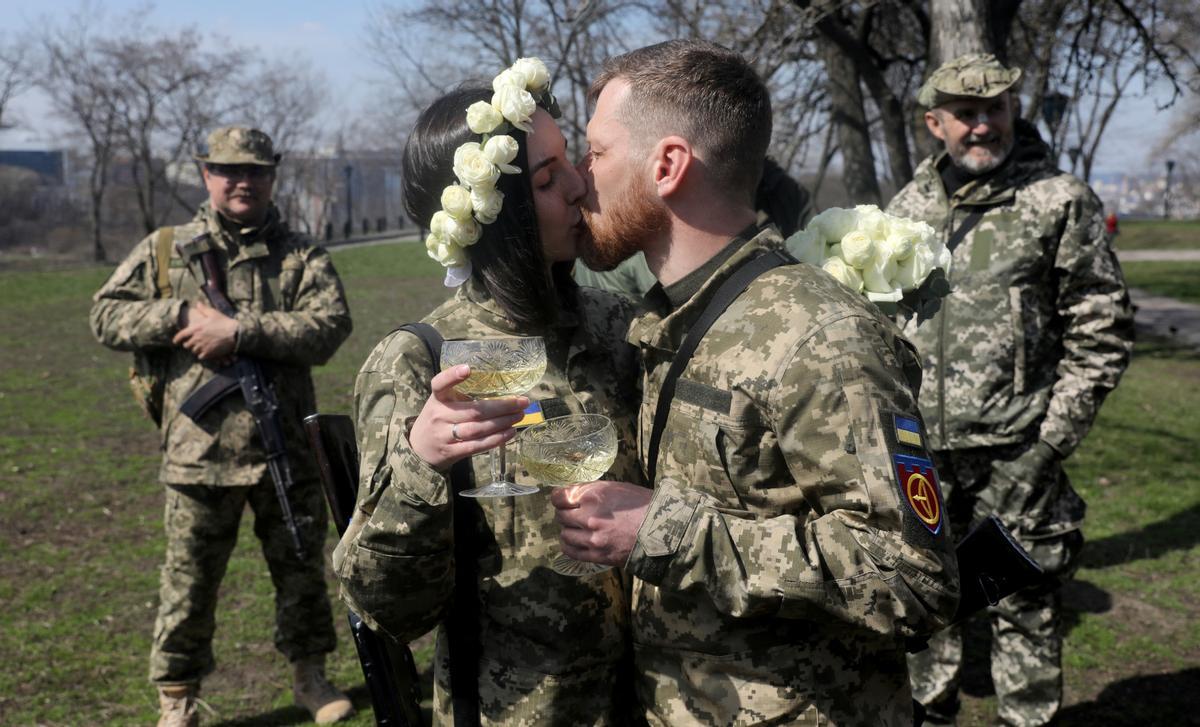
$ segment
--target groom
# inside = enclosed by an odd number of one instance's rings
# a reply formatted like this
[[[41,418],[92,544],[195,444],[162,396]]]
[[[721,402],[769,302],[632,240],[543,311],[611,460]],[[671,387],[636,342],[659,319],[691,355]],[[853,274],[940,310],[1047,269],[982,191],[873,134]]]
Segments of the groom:
[[[788,263],[759,275],[711,325],[676,382],[659,438],[652,433],[665,379],[685,336],[722,284],[744,265],[783,248],[774,227],[757,228],[752,200],[771,133],[770,99],[763,82],[741,56],[711,43],[679,39],[611,58],[589,92],[595,109],[586,132],[590,150],[580,167],[590,186],[583,204],[593,239],[582,246],[586,264],[602,271],[641,250],[659,283],[645,297],[650,309],[632,324],[628,339],[640,348],[646,367],[639,436],[653,490],[618,482],[598,482],[554,492],[564,552],[571,557],[625,567],[633,577],[632,622],[639,699],[651,725],[779,723],[824,719],[836,724],[913,724],[903,642],[943,627],[958,602],[957,567],[946,531],[914,395],[920,369],[912,348],[871,305],[815,267]],[[662,442],[656,457],[646,455],[652,440]]]

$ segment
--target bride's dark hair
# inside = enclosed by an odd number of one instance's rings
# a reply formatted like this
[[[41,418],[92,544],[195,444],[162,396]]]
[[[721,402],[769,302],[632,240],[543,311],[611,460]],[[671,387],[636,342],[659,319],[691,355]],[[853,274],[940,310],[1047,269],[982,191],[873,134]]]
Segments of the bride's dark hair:
[[[473,268],[472,277],[483,284],[511,322],[522,328],[540,328],[554,323],[557,313],[575,297],[559,295],[576,287],[570,273],[573,263],[556,263],[548,275],[539,233],[530,178],[525,133],[516,128],[506,132],[518,142],[519,149],[513,164],[523,170],[518,174],[502,174],[496,188],[504,195],[502,208],[496,221],[482,226],[482,235],[479,241],[466,249]],[[403,155],[403,203],[408,216],[421,228],[428,229],[433,214],[441,209],[441,193],[445,187],[456,182],[452,169],[455,150],[463,143],[480,140],[480,136],[468,129],[465,110],[475,101],[491,101],[492,89],[473,84],[460,87],[436,100],[421,113],[406,143]]]

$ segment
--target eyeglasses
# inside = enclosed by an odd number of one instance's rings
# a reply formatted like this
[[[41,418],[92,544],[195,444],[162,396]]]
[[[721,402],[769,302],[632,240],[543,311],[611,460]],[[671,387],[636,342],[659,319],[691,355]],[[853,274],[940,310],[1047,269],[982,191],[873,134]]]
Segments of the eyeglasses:
[[[246,178],[256,180],[265,178],[274,174],[274,166],[251,164],[225,164],[209,163],[205,165],[209,173],[228,179]]]

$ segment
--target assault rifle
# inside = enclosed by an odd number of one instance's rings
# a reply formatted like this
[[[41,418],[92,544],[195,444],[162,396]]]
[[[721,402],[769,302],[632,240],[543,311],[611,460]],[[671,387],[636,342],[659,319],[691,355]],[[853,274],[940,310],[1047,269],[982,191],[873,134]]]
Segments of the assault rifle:
[[[268,467],[286,526],[296,555],[299,560],[305,560],[305,551],[292,510],[288,494],[294,483],[287,456],[279,405],[273,389],[260,364],[253,358],[238,356],[232,364],[217,371],[216,375],[188,397],[180,411],[196,422],[214,405],[236,391],[240,391],[247,407],[254,419],[266,454]],[[202,288],[211,305],[226,316],[236,317],[236,310],[224,293],[224,285],[215,253],[211,248],[193,255],[199,259],[204,280]],[[210,236],[207,232],[193,239],[192,243]]]

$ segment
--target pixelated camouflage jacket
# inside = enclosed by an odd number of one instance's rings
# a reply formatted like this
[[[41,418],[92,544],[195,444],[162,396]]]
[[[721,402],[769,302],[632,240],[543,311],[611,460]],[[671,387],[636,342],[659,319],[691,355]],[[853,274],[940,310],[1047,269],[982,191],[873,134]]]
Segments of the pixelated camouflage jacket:
[[[555,513],[546,491],[522,497],[478,499],[482,515],[479,556],[481,620],[480,701],[485,723],[520,725],[586,723],[609,724],[614,708],[628,708],[629,697],[619,700],[614,695],[616,666],[627,649],[627,596],[619,569],[586,578],[562,577],[548,568],[559,551]],[[380,341],[362,367],[355,384],[355,416],[361,460],[359,498],[353,520],[333,555],[342,598],[371,626],[405,642],[429,631],[445,618],[454,588],[452,508],[465,499],[452,495],[449,479],[430,467],[409,448],[408,430],[430,394],[429,382],[436,370],[421,340],[406,332],[395,332]],[[471,281],[425,319],[447,339],[543,335],[549,357],[545,375],[528,397],[541,402],[547,414],[598,412],[612,417],[620,436],[620,453],[611,473],[618,478],[641,482],[634,441],[634,417],[639,398],[636,350],[624,341],[633,306],[613,294],[579,287],[577,312],[563,312],[558,323],[545,331],[516,331],[482,288]],[[439,638],[436,674],[435,712],[440,723],[450,721],[450,686],[445,639]],[[488,455],[471,459],[477,485],[489,481]],[[510,443],[507,453],[511,471],[518,446]],[[515,481],[533,482],[518,466]]]
[[[207,231],[226,282],[226,295],[236,308],[239,326],[237,353],[259,359],[269,374],[279,401],[290,465],[297,480],[317,477],[302,426],[302,417],[317,410],[309,367],[326,362],[351,332],[351,321],[343,288],[328,253],[304,236],[290,231],[273,208],[268,222],[252,238],[235,241],[205,203],[191,223],[174,228],[174,238],[186,252],[173,251],[168,263],[172,295],[160,299],[156,283],[158,264],[153,233],[138,243],[95,296],[90,318],[92,332],[103,345],[119,350],[147,350],[166,357],[167,379],[161,437],[163,457],[158,478],[164,483],[239,486],[258,484],[265,475],[267,465],[255,423],[239,394],[229,395],[195,422],[180,412],[181,404],[212,377],[216,370],[172,342],[183,302],[207,301],[200,287],[204,277],[197,262],[190,259],[209,245],[188,242]]]
[[[934,450],[1010,444],[1036,436],[1066,457],[1086,435],[1106,394],[1116,385],[1130,359],[1133,337],[1132,311],[1121,270],[1104,231],[1102,203],[1084,182],[1055,168],[1047,148],[1031,125],[1018,121],[1013,158],[993,175],[967,184],[948,200],[938,169],[949,160],[944,152],[924,161],[888,207],[888,212],[926,221],[940,231],[944,241],[971,211],[983,210],[980,221],[953,252],[950,293],[932,319],[909,318],[903,329],[921,353],[925,378],[920,400]]]
[[[679,379],[661,441],[654,495],[626,567],[634,579],[631,621],[637,662],[639,700],[655,725],[765,723],[912,724],[904,639],[936,631],[948,621],[958,601],[957,566],[926,451],[919,445],[919,415],[913,391],[921,375],[913,349],[875,308],[819,269],[797,263],[762,274],[713,324]],[[645,297],[651,308],[631,325],[630,340],[641,348],[646,375],[638,429],[643,458],[664,376],[685,334],[719,286],[746,259],[783,246],[773,226],[759,233],[720,267],[691,300],[670,313],[660,287]],[[915,491],[930,523],[924,525],[901,489],[897,467],[906,457],[924,463],[925,490]],[[917,430],[916,446],[897,441],[897,418]]]

